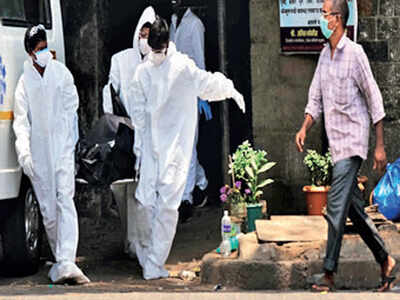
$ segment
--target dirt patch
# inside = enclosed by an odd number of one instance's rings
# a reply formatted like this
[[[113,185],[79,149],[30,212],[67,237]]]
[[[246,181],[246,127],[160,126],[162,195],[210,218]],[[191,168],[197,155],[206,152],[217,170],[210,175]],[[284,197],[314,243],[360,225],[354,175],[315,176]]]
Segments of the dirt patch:
[[[122,247],[121,227],[118,218],[108,216],[97,223],[88,218],[80,218],[80,239],[77,262],[93,282],[83,287],[58,286],[50,284],[47,275],[50,266],[44,263],[39,272],[33,276],[22,278],[0,278],[0,294],[4,295],[33,294],[53,294],[77,292],[94,293],[107,292],[154,291],[211,291],[214,286],[201,285],[199,277],[192,281],[186,281],[176,278],[171,278],[160,280],[144,281],[141,276],[141,269],[137,259],[131,259],[123,254]],[[166,266],[169,271],[176,275],[183,270],[195,270],[200,267],[202,256],[217,248],[220,242],[220,221],[222,214],[222,208],[210,206],[196,210],[192,219],[187,223],[178,225],[176,237]],[[44,261],[50,257],[44,257]]]

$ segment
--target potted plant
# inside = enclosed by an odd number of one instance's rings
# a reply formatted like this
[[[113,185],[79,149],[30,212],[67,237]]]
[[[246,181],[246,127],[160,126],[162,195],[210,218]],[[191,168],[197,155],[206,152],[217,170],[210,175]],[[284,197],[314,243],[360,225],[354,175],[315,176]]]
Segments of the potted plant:
[[[244,218],[246,215],[246,210],[245,195],[242,191],[242,187],[243,185],[241,181],[234,181],[234,184],[231,188],[228,184],[220,188],[220,200],[225,203],[229,206],[230,214],[232,217],[240,219]]]
[[[245,226],[246,210],[245,195],[242,189],[243,185],[241,181],[233,181],[232,187],[228,185],[224,185],[224,186],[220,188],[220,199],[224,206],[224,210],[229,210],[232,224],[232,236],[235,236],[236,234],[246,230]]]
[[[332,167],[333,165],[330,152],[326,152],[325,155],[320,154],[314,150],[307,150],[307,154],[304,159],[304,164],[308,169],[310,173],[311,177],[311,186],[304,186],[303,190],[306,194],[307,207],[309,215],[322,215],[324,207],[326,207],[327,201],[327,195],[330,188],[329,184],[331,179]]]
[[[266,159],[267,153],[263,150],[254,150],[249,142],[247,141],[240,145],[234,154],[230,162],[229,171],[232,176],[238,180],[242,180],[245,184],[244,193],[244,197],[246,205],[248,232],[255,231],[255,219],[262,219],[262,209],[261,198],[263,194],[262,188],[274,182],[272,179],[264,179],[262,175],[277,164],[274,162],[269,162],[267,158]]]

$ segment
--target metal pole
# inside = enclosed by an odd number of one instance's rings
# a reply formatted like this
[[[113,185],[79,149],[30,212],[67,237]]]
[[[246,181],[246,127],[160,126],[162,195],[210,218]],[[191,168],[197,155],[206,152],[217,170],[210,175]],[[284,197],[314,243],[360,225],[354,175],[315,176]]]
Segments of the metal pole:
[[[228,166],[229,162],[228,158],[230,153],[230,137],[229,114],[229,107],[227,101],[222,101],[222,111],[221,126],[223,131],[222,134],[223,138],[222,143],[222,162],[223,178],[224,184],[228,184],[230,179],[228,172]],[[219,55],[220,69],[221,72],[226,75],[227,74],[226,39],[226,0],[218,0],[217,4],[218,24]]]

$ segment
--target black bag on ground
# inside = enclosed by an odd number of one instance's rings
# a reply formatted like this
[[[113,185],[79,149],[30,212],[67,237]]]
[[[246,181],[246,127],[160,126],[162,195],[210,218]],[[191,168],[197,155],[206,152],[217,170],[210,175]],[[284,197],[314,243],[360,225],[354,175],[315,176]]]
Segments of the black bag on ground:
[[[78,142],[76,154],[76,159],[78,172],[76,177],[84,180],[93,185],[109,185],[116,180],[127,179],[131,179],[135,177],[134,167],[136,158],[133,153],[134,135],[134,130],[129,117],[119,97],[111,85],[110,85],[113,109],[114,114],[105,113],[96,123],[94,127],[88,132],[87,136]]]

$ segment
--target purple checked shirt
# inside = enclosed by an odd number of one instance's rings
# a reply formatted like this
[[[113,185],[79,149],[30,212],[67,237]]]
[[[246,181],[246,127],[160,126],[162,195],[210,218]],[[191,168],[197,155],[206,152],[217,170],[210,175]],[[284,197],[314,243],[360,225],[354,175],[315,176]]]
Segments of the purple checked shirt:
[[[382,96],[373,75],[366,55],[361,46],[353,42],[344,35],[337,46],[332,60],[329,43],[323,48],[309,91],[309,97],[305,112],[311,115],[316,121],[324,111],[325,125],[332,157],[334,163],[353,156],[359,156],[363,159],[367,159],[370,124],[370,115],[374,125],[385,117]]]

